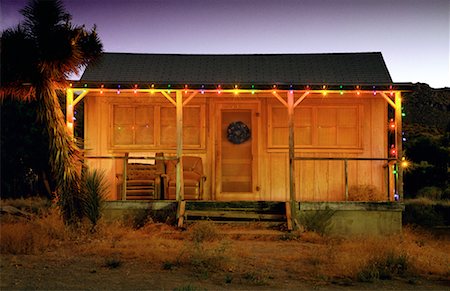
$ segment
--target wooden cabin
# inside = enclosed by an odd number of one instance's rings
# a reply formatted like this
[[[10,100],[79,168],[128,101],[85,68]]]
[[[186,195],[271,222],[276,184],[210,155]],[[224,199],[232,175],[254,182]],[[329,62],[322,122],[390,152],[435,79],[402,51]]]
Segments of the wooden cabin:
[[[153,191],[160,191],[141,199],[191,199],[229,201],[394,201],[402,198],[402,170],[398,163],[402,157],[401,101],[402,84],[393,83],[381,53],[369,53],[233,55],[196,55],[105,53],[97,63],[87,67],[80,80],[67,89],[67,125],[73,132],[73,111],[79,101],[84,100],[84,144],[86,161],[91,167],[105,171],[109,184],[109,200],[139,199],[126,193],[131,155],[144,163],[162,165],[162,170],[158,171],[155,184],[145,184]],[[185,172],[189,167],[183,157],[198,157],[196,167],[201,166],[202,189],[187,195],[190,179]],[[172,183],[172,194],[168,196],[168,183]]]

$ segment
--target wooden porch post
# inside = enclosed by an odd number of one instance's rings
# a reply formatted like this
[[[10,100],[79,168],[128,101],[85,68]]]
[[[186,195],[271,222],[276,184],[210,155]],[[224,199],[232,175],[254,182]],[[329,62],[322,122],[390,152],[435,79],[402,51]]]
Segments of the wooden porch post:
[[[184,192],[183,169],[182,161],[183,149],[183,114],[182,95],[182,91],[176,91],[176,117],[177,123],[176,127],[177,137],[177,151],[176,149],[178,161],[176,169],[176,201],[180,201],[184,200]]]
[[[182,91],[176,91],[176,117],[177,125],[176,123],[177,143],[177,156],[178,160],[176,170],[176,199],[178,203],[177,214],[178,224],[179,228],[183,226],[184,212],[184,191],[183,168],[182,156],[183,154],[183,106]]]
[[[66,124],[71,138],[75,137],[74,136],[74,125],[73,121],[74,113],[73,115],[74,110],[73,105],[73,89],[69,88],[66,91]]]
[[[295,163],[294,156],[295,158],[294,139],[294,96],[293,92],[289,91],[288,90],[287,97],[288,120],[289,134],[289,184],[290,204],[291,224],[294,230],[298,228],[296,221],[297,217],[297,208],[295,188],[294,161]]]
[[[397,91],[395,94],[395,115],[396,131],[395,138],[397,150],[397,169],[398,173],[397,188],[399,197],[399,201],[403,201],[403,169],[399,163],[403,155],[402,142],[402,111],[401,92]]]

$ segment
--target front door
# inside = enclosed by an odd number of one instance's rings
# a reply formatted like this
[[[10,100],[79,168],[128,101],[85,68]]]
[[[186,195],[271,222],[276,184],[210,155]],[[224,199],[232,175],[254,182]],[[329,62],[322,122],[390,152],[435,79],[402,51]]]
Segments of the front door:
[[[257,200],[259,196],[259,189],[257,180],[258,176],[257,171],[258,133],[257,120],[258,104],[254,103],[246,104],[219,104],[218,113],[219,118],[218,123],[216,150],[216,167],[217,171],[216,180],[216,198],[219,200]]]

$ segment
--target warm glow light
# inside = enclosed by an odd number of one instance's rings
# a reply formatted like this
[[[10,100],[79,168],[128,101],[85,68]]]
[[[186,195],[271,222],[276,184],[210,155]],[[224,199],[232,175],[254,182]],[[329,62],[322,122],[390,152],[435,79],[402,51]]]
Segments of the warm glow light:
[[[69,122],[68,121],[67,126],[70,130],[73,130],[73,125],[74,127],[73,122]]]
[[[323,91],[322,94],[324,96],[328,95],[327,94],[327,91]]]
[[[360,91],[357,91],[357,95],[359,96],[361,94]]]
[[[395,149],[394,145],[393,146],[392,144],[389,152],[391,156],[396,156],[397,152],[396,147]]]
[[[255,93],[254,89],[253,91],[252,89],[251,94],[254,95]]]
[[[394,131],[396,127],[396,125],[394,119],[390,119],[389,124],[389,130]]]
[[[343,91],[340,91],[340,95],[343,95],[344,94]]]
[[[407,158],[403,157],[402,156],[402,160],[400,164],[403,169],[404,167],[404,169],[409,167],[410,165],[409,161],[405,159]]]

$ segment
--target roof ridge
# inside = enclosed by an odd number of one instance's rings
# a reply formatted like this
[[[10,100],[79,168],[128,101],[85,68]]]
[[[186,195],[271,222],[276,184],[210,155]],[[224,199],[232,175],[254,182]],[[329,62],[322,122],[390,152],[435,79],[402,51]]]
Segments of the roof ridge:
[[[116,55],[145,55],[166,56],[278,56],[301,55],[306,56],[311,55],[309,56],[316,55],[371,55],[375,54],[382,55],[382,53],[378,51],[374,51],[370,52],[338,52],[316,53],[205,53],[207,54],[195,53],[151,53],[129,52],[103,52],[103,54]]]

